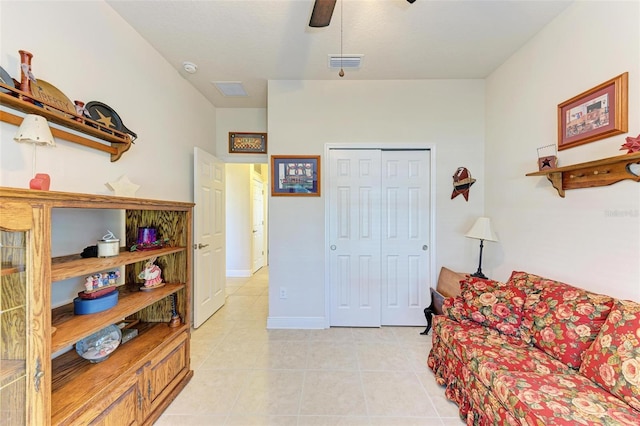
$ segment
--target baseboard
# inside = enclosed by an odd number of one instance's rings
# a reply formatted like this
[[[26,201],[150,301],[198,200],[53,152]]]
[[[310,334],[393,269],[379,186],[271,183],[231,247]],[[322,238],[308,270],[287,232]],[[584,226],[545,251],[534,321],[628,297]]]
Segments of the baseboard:
[[[229,277],[251,277],[253,273],[249,270],[226,270],[226,276]]]
[[[267,329],[325,329],[325,323],[326,321],[324,317],[267,317]]]

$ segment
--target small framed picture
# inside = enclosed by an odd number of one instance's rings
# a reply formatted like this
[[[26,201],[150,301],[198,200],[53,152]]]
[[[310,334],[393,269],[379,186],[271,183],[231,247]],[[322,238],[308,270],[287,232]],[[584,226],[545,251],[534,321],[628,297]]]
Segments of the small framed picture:
[[[272,185],[271,196],[320,196],[320,156],[289,155],[275,156],[271,157]]]
[[[251,133],[229,132],[229,153],[267,154],[267,133]]]
[[[574,97],[558,105],[558,150],[562,150],[627,132],[628,128],[628,72],[618,76]]]

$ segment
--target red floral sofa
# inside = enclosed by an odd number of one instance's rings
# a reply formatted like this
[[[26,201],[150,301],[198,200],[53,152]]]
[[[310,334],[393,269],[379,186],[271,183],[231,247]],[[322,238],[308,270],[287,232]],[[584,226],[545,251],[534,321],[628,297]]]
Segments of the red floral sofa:
[[[446,386],[445,395],[458,404],[461,418],[469,425],[640,425],[640,304],[593,293],[556,281],[523,272],[514,271],[507,283],[468,277],[461,281],[461,295],[444,300],[443,314],[434,318],[433,345],[427,361],[440,385]]]

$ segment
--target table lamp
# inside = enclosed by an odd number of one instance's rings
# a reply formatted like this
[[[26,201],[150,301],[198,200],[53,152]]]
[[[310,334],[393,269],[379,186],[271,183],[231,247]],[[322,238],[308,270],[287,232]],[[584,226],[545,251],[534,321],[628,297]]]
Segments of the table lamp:
[[[33,154],[32,172],[36,175],[30,182],[30,189],[49,190],[50,182],[50,175],[41,173],[35,173],[36,167],[36,149],[38,145],[45,146],[56,146],[55,142],[47,121],[44,117],[33,114],[27,114],[24,118],[14,138],[15,141],[21,143],[30,143],[34,145]]]
[[[469,231],[464,235],[466,237],[480,240],[480,250],[478,270],[470,276],[486,279],[488,278],[483,274],[481,269],[482,263],[483,243],[485,240],[490,241],[498,241],[497,237],[491,226],[490,218],[485,217],[479,217]]]

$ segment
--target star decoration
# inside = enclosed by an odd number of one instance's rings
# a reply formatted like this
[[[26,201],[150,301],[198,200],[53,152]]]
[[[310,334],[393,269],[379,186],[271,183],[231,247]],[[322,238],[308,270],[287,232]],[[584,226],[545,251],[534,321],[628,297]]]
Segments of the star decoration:
[[[96,121],[101,123],[108,127],[116,128],[112,122],[112,117],[103,115],[101,111],[96,109],[97,114],[101,117],[100,118],[96,120]]]
[[[634,138],[630,137],[626,137],[626,143],[621,146],[620,150],[622,150],[627,149],[629,154],[631,153],[638,152],[640,151],[640,135]]]
[[[140,185],[132,183],[126,175],[122,175],[118,180],[113,182],[109,182],[105,184],[110,190],[114,191],[114,195],[118,196],[129,197],[134,197],[137,190],[139,189]]]

